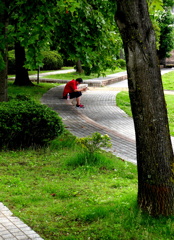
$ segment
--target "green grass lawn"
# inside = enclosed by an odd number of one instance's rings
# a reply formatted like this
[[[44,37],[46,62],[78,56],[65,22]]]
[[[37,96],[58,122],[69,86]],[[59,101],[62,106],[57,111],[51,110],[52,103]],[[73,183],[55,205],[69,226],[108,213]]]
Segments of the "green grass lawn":
[[[66,74],[62,74],[50,75],[46,76],[46,78],[54,79],[69,80],[75,79],[78,78],[83,78],[81,79],[86,80],[96,78],[98,77],[98,75],[93,73],[89,76],[87,76],[83,73],[80,74],[75,72],[71,72]],[[108,75],[115,73],[121,72],[125,71],[125,69],[117,68],[113,71],[109,69],[103,73],[105,76]],[[101,75],[102,77],[102,74]]]
[[[39,73],[43,73],[52,72],[56,71],[55,72],[59,70],[46,70],[44,71],[41,70]],[[28,71],[29,76],[30,75],[34,75],[38,73],[38,72],[39,71]],[[64,70],[73,69],[73,67],[62,67],[60,70]],[[15,77],[15,75],[8,75],[8,78]]]
[[[167,73],[163,75],[162,76],[163,86],[165,90],[174,90],[174,71]]]
[[[120,239],[124,240],[133,239],[139,240],[146,239],[156,239],[161,240],[172,239],[174,232],[174,223],[173,218],[163,218],[165,217],[154,218],[140,212],[137,206],[136,200],[137,196],[137,170],[135,165],[124,161],[108,153],[100,153],[100,162],[93,164],[88,164],[80,166],[74,165],[77,159],[84,157],[82,150],[73,145],[66,146],[67,140],[70,141],[71,135],[60,137],[46,149],[28,150],[1,152],[0,159],[0,200],[18,217],[38,233],[46,240],[57,240],[72,239],[77,240],[86,239],[103,240],[108,239],[113,240]]]
[[[116,98],[116,102],[119,107],[123,110],[130,116],[132,116],[132,114],[131,110],[129,97],[128,92],[123,91],[123,92],[118,93]],[[169,121],[170,133],[173,137],[174,135],[174,104],[173,106],[174,100],[174,95],[165,95],[165,97],[167,105],[168,117]],[[165,90],[174,90],[174,72],[170,72],[165,74],[162,76],[163,83],[163,86]]]
[[[110,240],[169,240],[174,239],[174,218],[168,218],[162,217],[154,218],[140,211],[137,206],[137,171],[136,166],[132,164],[114,156],[110,153],[102,152],[98,154],[98,161],[94,162],[90,164],[78,165],[78,162],[87,157],[83,154],[83,149],[76,145],[74,141],[75,137],[67,132],[56,139],[47,147],[39,149],[32,149],[16,151],[1,151],[0,158],[0,201],[4,203],[14,214],[27,224],[41,236],[44,240]],[[39,102],[40,97],[50,88],[56,86],[56,84],[42,83],[33,87],[15,87],[10,81],[9,86],[9,96],[14,96],[18,94],[24,94]]]
[[[39,85],[38,86],[35,82],[34,85],[35,86],[28,86],[22,87],[24,86],[19,86],[13,85],[13,81],[9,81],[8,84],[8,91],[9,97],[15,97],[17,95],[23,94],[34,100],[38,102],[40,102],[40,100],[43,94],[49,90],[49,89],[57,86],[61,84],[53,83],[39,83]]]

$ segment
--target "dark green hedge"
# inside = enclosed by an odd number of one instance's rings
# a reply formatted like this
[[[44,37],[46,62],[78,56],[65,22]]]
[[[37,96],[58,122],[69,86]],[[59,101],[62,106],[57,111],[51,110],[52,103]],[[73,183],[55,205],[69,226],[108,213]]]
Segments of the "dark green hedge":
[[[116,61],[115,59],[116,66],[121,68],[125,68],[126,66],[126,61],[123,59],[117,59]]]
[[[12,101],[0,103],[0,148],[11,148],[9,149],[18,148],[24,148],[38,145],[42,146],[52,140],[58,136],[63,133],[64,127],[61,118],[57,114],[57,113],[52,110],[44,105],[38,104],[30,100],[18,101],[20,100],[10,100]]]
[[[43,64],[44,64],[42,68],[40,69],[45,70],[54,70],[61,69],[62,66],[63,68],[63,60],[59,53],[55,51],[43,51],[42,53],[44,58],[43,60]]]
[[[9,51],[8,52],[8,74],[15,74],[15,51],[13,50]]]
[[[44,66],[40,69],[43,70],[57,70],[62,68],[63,66],[63,60],[61,56],[58,52],[54,51],[43,51],[42,53],[44,58],[43,61]],[[8,52],[8,74],[15,74],[15,54],[14,50],[12,50]]]

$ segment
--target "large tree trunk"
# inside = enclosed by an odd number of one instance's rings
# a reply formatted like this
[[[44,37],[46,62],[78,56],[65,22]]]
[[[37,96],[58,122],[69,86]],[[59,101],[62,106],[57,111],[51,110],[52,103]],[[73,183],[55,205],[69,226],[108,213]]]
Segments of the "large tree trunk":
[[[25,60],[25,48],[22,46],[21,46],[20,42],[16,42],[15,45],[15,53],[16,69],[16,76],[14,84],[20,86],[24,86],[33,85],[29,78],[28,71],[24,66],[26,58]]]
[[[2,23],[2,25],[0,29],[0,33],[2,37],[3,35],[3,39],[1,39],[0,48],[0,54],[2,58],[1,62],[0,71],[0,102],[9,100],[8,99],[7,90],[7,41],[6,36],[8,21],[8,17],[7,13],[5,9],[5,0],[3,0],[0,5],[1,10],[0,13],[0,23]]]
[[[120,31],[123,41],[127,64],[129,92],[135,128],[136,136],[137,161],[138,173],[138,205],[144,210],[155,216],[160,215],[165,215],[165,216],[174,214],[174,159],[169,131],[166,107],[163,90],[160,69],[156,53],[155,36],[149,16],[147,4],[146,0],[116,0],[117,4],[116,21]]]

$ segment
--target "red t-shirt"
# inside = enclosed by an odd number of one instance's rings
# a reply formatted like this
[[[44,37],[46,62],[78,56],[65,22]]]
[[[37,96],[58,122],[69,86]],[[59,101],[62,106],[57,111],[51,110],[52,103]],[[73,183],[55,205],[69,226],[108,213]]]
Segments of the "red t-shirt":
[[[76,88],[77,90],[77,81],[73,79],[74,80],[69,81],[65,86],[63,93],[63,97],[64,97],[69,93],[75,92],[74,91]]]

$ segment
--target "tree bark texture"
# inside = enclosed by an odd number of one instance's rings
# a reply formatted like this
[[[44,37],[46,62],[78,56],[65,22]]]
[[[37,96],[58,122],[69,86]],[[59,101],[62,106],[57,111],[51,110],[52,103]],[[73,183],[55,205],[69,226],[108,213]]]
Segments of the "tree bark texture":
[[[6,6],[5,0],[3,0],[1,3],[0,8],[1,6],[0,17],[0,21],[1,25],[0,34],[2,36],[0,46],[0,55],[1,55],[4,62],[4,65],[1,71],[0,72],[0,102],[6,101],[8,100],[7,85],[7,50],[7,42],[6,37],[7,33],[8,17],[7,13],[5,8]]]
[[[24,66],[25,62],[25,48],[22,46],[21,46],[20,42],[15,42],[15,54],[16,70],[16,76],[14,84],[20,86],[24,86],[33,85],[29,78],[28,71]]]
[[[78,59],[76,63],[76,70],[78,73],[82,73],[83,71],[80,59]]]
[[[150,214],[155,216],[160,215],[174,215],[174,159],[168,124],[167,112],[162,83],[159,63],[157,57],[154,31],[149,17],[147,4],[146,0],[116,0],[117,5],[117,9],[115,17],[118,26],[122,37],[126,57],[128,78],[129,92],[134,123],[135,127],[136,137],[137,164],[138,172],[138,203],[141,208]]]

